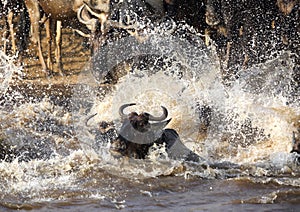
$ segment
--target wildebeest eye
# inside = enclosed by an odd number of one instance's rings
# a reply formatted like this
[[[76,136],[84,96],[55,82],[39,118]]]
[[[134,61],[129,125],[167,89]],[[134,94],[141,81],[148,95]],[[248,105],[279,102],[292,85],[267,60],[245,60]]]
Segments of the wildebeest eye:
[[[111,0],[110,2],[113,4],[117,4],[121,2],[121,0]]]

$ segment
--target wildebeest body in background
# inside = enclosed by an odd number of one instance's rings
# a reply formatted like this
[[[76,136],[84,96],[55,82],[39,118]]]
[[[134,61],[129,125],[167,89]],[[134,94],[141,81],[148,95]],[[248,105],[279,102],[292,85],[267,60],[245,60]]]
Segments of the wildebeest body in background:
[[[77,18],[77,13],[81,6],[85,4],[88,7],[90,7],[96,11],[94,14],[109,13],[109,0],[99,0],[95,1],[87,0],[57,0],[53,1],[39,0],[25,0],[26,5],[29,11],[32,27],[32,35],[33,39],[37,44],[38,51],[39,57],[42,67],[44,71],[52,71],[51,46],[52,35],[56,30],[56,47],[55,51],[56,59],[56,64],[57,64],[59,73],[63,75],[62,69],[63,70],[61,58],[61,29],[62,25],[83,31],[86,33],[90,32],[88,30],[89,26],[80,22]],[[40,33],[40,23],[42,14],[45,14],[47,21],[45,22],[46,26],[46,30],[48,45],[48,54],[47,65],[44,59],[42,51]],[[96,19],[99,17],[93,17]]]
[[[264,1],[254,0],[247,0],[243,1],[231,0],[226,1],[216,0],[204,0],[200,1],[192,0],[187,1],[176,1],[176,14],[173,18],[178,21],[184,21],[197,29],[201,33],[206,35],[205,38],[210,37],[210,39],[206,39],[206,45],[210,41],[215,45],[220,59],[224,83],[234,80],[237,76],[237,72],[242,68],[263,62],[273,57],[281,50],[288,50],[292,52],[295,58],[295,64],[299,63],[299,26],[299,0],[268,0]],[[294,72],[299,72],[299,66],[297,65]]]
[[[263,62],[269,58],[273,58],[273,53],[284,49],[293,51],[294,52],[298,50],[292,45],[299,45],[299,39],[297,39],[297,32],[299,25],[299,13],[296,4],[287,17],[279,10],[275,0],[262,1],[252,0],[248,0],[241,2],[234,0],[227,1],[207,0],[207,3],[212,4],[209,6],[216,8],[215,13],[207,13],[207,15],[215,16],[219,23],[215,26],[211,27],[225,27],[225,39],[218,40],[215,35],[215,40],[219,46],[221,58],[223,58],[222,68],[223,67],[225,77],[235,77],[236,71],[242,67],[246,67],[250,65]],[[225,40],[227,42],[217,42]],[[285,27],[288,23],[289,27]],[[212,23],[206,22],[210,25]]]
[[[143,1],[135,0],[132,1],[126,0],[122,1],[110,1],[110,10],[108,18],[108,22],[104,28],[100,24],[96,32],[92,36],[91,42],[92,46],[92,51],[94,55],[98,50],[98,49],[107,44],[107,42],[111,42],[117,39],[117,40],[123,37],[128,36],[131,31],[134,32],[137,28],[136,24],[139,22],[156,17],[156,14],[150,9],[151,5]],[[133,27],[130,29],[126,29],[126,27]]]
[[[174,17],[177,10],[177,0],[147,0],[143,1],[137,0],[124,0],[120,1],[110,1],[110,10],[107,23],[105,27],[105,30],[98,28],[97,33],[93,34],[93,38],[91,42],[93,47],[93,53],[97,53],[98,49],[105,45],[109,42],[112,42],[121,38],[132,35],[137,37],[139,40],[139,35],[138,31],[147,31],[147,29],[152,28],[159,23],[160,20],[167,16]]]

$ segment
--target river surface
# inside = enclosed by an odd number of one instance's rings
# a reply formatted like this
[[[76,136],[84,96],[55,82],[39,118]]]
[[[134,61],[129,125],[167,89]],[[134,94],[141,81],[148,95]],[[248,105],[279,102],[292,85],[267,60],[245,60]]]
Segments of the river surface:
[[[109,46],[93,58],[97,68],[87,65],[72,83],[62,85],[45,80],[43,85],[22,83],[20,75],[21,69],[12,63],[13,59],[1,53],[1,79],[0,134],[1,142],[17,152],[17,155],[7,155],[0,163],[0,211],[20,210],[43,211],[238,211],[298,211],[300,207],[300,167],[296,161],[296,155],[289,153],[292,148],[292,132],[298,130],[300,117],[299,93],[292,89],[293,81],[292,73],[293,65],[289,52],[279,52],[277,57],[247,69],[240,69],[238,78],[229,87],[222,84],[219,64],[213,49],[207,49],[201,41],[193,40],[188,43],[177,38],[167,37],[158,35],[148,38],[148,42],[136,42],[131,39],[125,39],[116,44],[120,49]],[[138,103],[131,109],[138,112],[147,111],[159,116],[161,104],[168,108],[171,121],[167,128],[175,128],[184,144],[205,159],[199,163],[193,163],[169,159],[162,147],[154,148],[145,160],[122,158],[116,158],[110,155],[108,143],[96,137],[98,126],[101,121],[112,121],[120,128],[118,109],[123,103]],[[103,67],[118,72],[120,76],[114,86],[105,84]],[[103,64],[103,54],[110,48],[115,50]],[[150,55],[145,66],[141,61],[141,56]],[[85,120],[92,114],[98,114],[89,121],[89,126],[85,125]],[[129,61],[127,65],[123,65],[120,61]],[[119,62],[114,57],[118,53]],[[99,74],[97,67],[103,68]],[[114,68],[121,67],[121,72]]]

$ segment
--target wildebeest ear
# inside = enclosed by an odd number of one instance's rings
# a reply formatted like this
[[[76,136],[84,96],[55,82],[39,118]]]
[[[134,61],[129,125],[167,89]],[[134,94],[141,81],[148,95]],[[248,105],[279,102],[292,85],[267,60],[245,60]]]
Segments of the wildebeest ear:
[[[150,116],[150,114],[146,112],[143,113],[143,114],[148,117]]]
[[[167,120],[162,122],[155,123],[151,123],[151,124],[150,127],[151,125],[151,130],[161,130],[167,126],[172,119],[171,118]]]

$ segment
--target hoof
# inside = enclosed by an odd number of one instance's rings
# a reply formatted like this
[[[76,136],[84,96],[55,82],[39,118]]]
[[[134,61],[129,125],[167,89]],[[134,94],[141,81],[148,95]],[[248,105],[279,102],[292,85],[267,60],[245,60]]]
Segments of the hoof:
[[[50,78],[54,76],[54,75],[53,71],[52,71],[48,69],[43,69],[42,72],[45,73],[45,77],[48,78]]]
[[[64,72],[65,71],[61,70],[58,72],[59,76],[63,76],[61,77],[65,76]]]
[[[56,71],[58,76],[65,76],[65,70],[63,68],[63,64],[60,62],[58,62],[54,64],[54,70]]]
[[[65,70],[62,68],[58,68],[56,73],[57,73],[58,76],[63,76],[61,77],[65,76],[64,72],[65,74]]]

